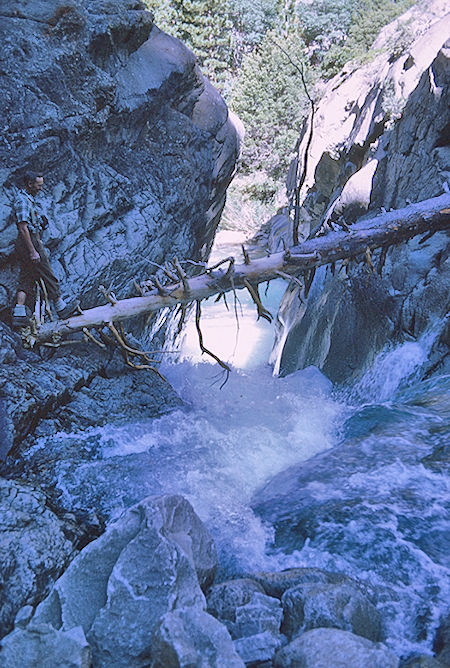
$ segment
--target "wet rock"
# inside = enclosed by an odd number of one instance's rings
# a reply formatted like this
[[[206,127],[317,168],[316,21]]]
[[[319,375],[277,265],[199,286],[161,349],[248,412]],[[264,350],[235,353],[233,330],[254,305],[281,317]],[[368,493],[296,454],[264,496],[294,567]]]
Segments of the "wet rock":
[[[31,624],[25,630],[17,629],[3,639],[0,651],[0,668],[11,668],[21,666],[28,668],[41,668],[46,665],[55,668],[89,668],[91,664],[91,652],[81,627],[76,627],[66,631],[56,630],[49,624]]]
[[[348,583],[338,584],[318,584],[308,583],[288,589],[282,596],[283,616],[282,631],[290,640],[307,630],[320,627],[331,627],[352,632],[375,642],[381,640],[381,618],[379,612],[358,587]]]
[[[191,607],[168,612],[160,620],[153,634],[152,645],[152,668],[177,668],[191,666],[207,666],[213,668],[221,668],[225,666],[232,668],[243,668],[244,663],[236,652],[226,627],[221,624],[213,617],[200,609]]]
[[[356,585],[356,581],[341,573],[330,572],[317,568],[292,568],[277,572],[262,572],[251,575],[252,579],[258,582],[263,588],[267,595],[281,599],[284,593],[288,590],[302,585],[313,584],[319,585],[352,583]]]
[[[207,609],[210,614],[219,619],[224,623],[230,622],[233,625],[236,620],[236,612],[237,608],[246,605],[251,599],[254,593],[260,593],[264,594],[264,588],[252,579],[236,579],[213,586],[208,593],[207,598]],[[231,626],[228,627],[231,632]]]
[[[428,655],[418,655],[401,662],[400,668],[444,668],[448,663],[442,663],[437,659]]]
[[[279,600],[266,595],[261,585],[250,579],[239,579],[219,584],[213,587],[207,596],[208,611],[225,624],[235,642],[235,646],[238,653],[246,663],[269,660],[273,657],[274,653],[282,644],[280,629],[282,618],[282,610]]]
[[[407,204],[439,195],[446,189],[450,174],[450,153],[445,135],[449,119],[448,95],[450,70],[448,45],[444,43],[448,30],[448,18],[442,2],[435,0],[422,7],[417,6],[407,14],[414,40],[410,47],[413,67],[404,69],[408,54],[391,62],[386,44],[380,42],[378,55],[373,62],[331,81],[319,105],[306,181],[308,190],[302,204],[303,218],[311,220],[312,227],[329,220],[343,219],[350,223],[363,214],[373,215],[382,209],[399,208]],[[384,267],[381,275],[370,273],[365,265],[347,267],[346,272],[327,272],[324,267],[316,272],[306,304],[299,303],[297,286],[288,289],[280,307],[276,349],[276,370],[284,375],[309,365],[318,366],[333,382],[342,383],[356,379],[390,341],[401,342],[419,338],[435,322],[441,323],[423,372],[444,363],[448,345],[445,318],[448,308],[448,266],[443,259],[447,255],[448,236],[441,232],[422,244],[416,239],[389,250],[383,261],[379,250],[373,253],[374,267]],[[391,26],[391,39],[396,30]]]
[[[284,644],[283,639],[279,633],[273,633],[269,631],[263,631],[263,632],[249,636],[244,637],[234,640],[235,649],[246,664],[257,665],[267,662],[271,663],[276,651]]]
[[[287,645],[276,654],[274,664],[278,668],[295,668],[299,666],[303,668],[348,668],[360,668],[365,665],[374,668],[399,668],[399,659],[381,643],[373,643],[365,638],[353,634],[347,631],[327,628],[318,628],[306,632]]]
[[[212,541],[188,502],[177,496],[148,497],[129,510],[116,522],[110,525],[102,536],[88,545],[73,562],[57,582],[47,598],[38,607],[31,623],[51,623],[56,629],[67,630],[79,626],[83,628],[92,651],[94,665],[101,667],[143,666],[149,663],[151,655],[151,634],[161,616],[178,608],[190,607],[205,608],[205,600],[200,587],[197,572],[203,582],[210,582],[215,568],[215,551]]]
[[[437,659],[445,665],[450,665],[450,615],[446,615],[441,618],[439,626],[437,630],[433,646],[433,650],[435,651]]]
[[[45,496],[37,488],[12,480],[0,479],[0,507],[1,529],[0,552],[0,578],[2,585],[0,616],[0,637],[10,630],[16,614],[26,604],[35,605],[59,576],[74,552],[71,542],[66,538],[64,525],[47,506]]]
[[[126,420],[155,418],[183,404],[169,384],[155,374],[127,371],[122,367],[119,373],[112,377],[105,378],[98,375],[88,386],[81,388],[65,406],[58,412],[58,419],[62,429],[67,431],[90,426],[99,426],[106,423],[111,424]]]
[[[0,384],[7,423],[15,435],[9,445],[8,451],[23,440],[27,434],[32,433],[41,420],[58,411],[60,406],[68,402],[73,394],[92,379],[102,366],[101,361],[88,358],[83,359],[84,365],[80,365],[80,359],[69,355],[63,360],[41,360],[36,354],[22,351],[21,357],[13,362],[1,365],[0,372]]]

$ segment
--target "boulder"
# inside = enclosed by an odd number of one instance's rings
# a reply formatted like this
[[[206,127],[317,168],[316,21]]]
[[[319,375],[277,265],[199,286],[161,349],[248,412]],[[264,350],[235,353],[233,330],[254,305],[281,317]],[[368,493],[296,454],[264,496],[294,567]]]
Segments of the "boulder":
[[[261,572],[251,575],[252,580],[258,582],[263,588],[267,595],[281,599],[283,595],[287,590],[300,586],[310,584],[322,585],[331,584],[343,584],[347,583],[357,585],[356,581],[344,574],[326,571],[318,568],[306,568],[296,567],[277,572]]]
[[[246,664],[257,665],[267,662],[272,665],[271,663],[276,651],[284,644],[282,636],[278,633],[274,633],[270,631],[263,631],[259,633],[237,639],[234,642],[234,647],[239,655]]]
[[[152,668],[187,668],[191,666],[196,666],[204,668],[243,668],[244,663],[236,652],[229,634],[224,626],[213,617],[200,609],[191,607],[180,609],[167,613],[162,617],[154,631],[152,642]]]
[[[364,593],[354,584],[346,582],[341,584],[322,584],[306,583],[289,589],[282,595],[283,615],[282,631],[290,640],[307,630],[320,627],[331,627],[352,632],[375,642],[381,640],[381,618],[379,612]]]
[[[401,21],[407,21],[412,43],[404,53],[394,58],[390,52],[394,33],[403,25],[397,21],[380,39],[374,60],[343,75],[339,74],[328,84],[317,110],[302,201],[303,218],[311,221],[311,227],[334,221],[352,223],[358,216],[371,215],[383,208],[390,209],[439,195],[447,189],[450,176],[450,152],[446,135],[449,119],[448,93],[450,72],[448,44],[444,43],[449,32],[450,22],[446,8],[440,0],[431,0],[410,9]],[[311,365],[317,366],[335,383],[346,383],[360,376],[389,342],[402,342],[421,337],[433,323],[440,323],[422,372],[443,364],[448,344],[445,316],[449,309],[448,294],[449,270],[446,262],[448,235],[443,231],[423,243],[417,239],[388,250],[386,258],[378,251],[373,254],[373,263],[383,273],[371,272],[365,263],[352,264],[344,271],[317,270],[305,304],[298,300],[298,287],[290,286],[280,306],[277,340],[273,355],[276,371],[283,375]],[[302,139],[300,154],[305,150],[306,138]]]
[[[399,660],[387,647],[380,643],[373,643],[365,638],[353,634],[347,631],[328,628],[318,628],[306,632],[284,647],[276,654],[274,664],[278,668],[334,668],[359,668],[366,666],[372,668],[398,668]]]
[[[262,587],[250,579],[237,579],[214,586],[209,593],[207,598],[208,610],[221,621],[225,624],[235,642],[236,651],[246,663],[250,663],[271,660],[275,652],[284,643],[280,634],[280,627],[282,619],[282,610],[279,600],[266,595]]]
[[[146,666],[151,659],[151,637],[154,628],[161,616],[182,607],[195,607],[201,610],[205,607],[205,600],[200,587],[197,572],[204,584],[210,582],[216,567],[215,548],[207,532],[187,501],[178,496],[148,497],[130,509],[116,522],[110,525],[102,536],[88,545],[73,562],[57,582],[47,598],[37,608],[32,623],[48,623],[64,631],[81,625],[92,650],[94,665],[99,667]]]
[[[0,638],[11,629],[16,613],[26,604],[35,605],[45,594],[48,588],[55,582],[74,553],[72,544],[65,535],[65,524],[47,507],[45,495],[34,487],[12,480],[0,479],[0,509],[1,525],[0,558],[1,601],[0,612]]]
[[[0,652],[0,668],[7,668],[42,668],[46,666],[53,668],[91,668],[91,652],[83,631],[81,627],[75,627],[67,631],[56,630],[49,624],[31,624],[28,628],[16,630],[3,639]]]
[[[212,586],[207,595],[207,608],[208,612],[225,623],[231,622],[232,625],[236,620],[236,612],[237,608],[246,605],[251,599],[254,593],[260,593],[264,594],[264,590],[261,585],[249,578],[228,581]]]

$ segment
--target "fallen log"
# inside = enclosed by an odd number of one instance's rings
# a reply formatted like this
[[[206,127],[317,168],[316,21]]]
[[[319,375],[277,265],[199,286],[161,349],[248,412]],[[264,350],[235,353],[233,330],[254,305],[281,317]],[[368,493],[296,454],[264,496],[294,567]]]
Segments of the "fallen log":
[[[349,232],[335,231],[306,241],[283,252],[274,254],[239,265],[234,264],[234,259],[229,257],[227,269],[218,268],[164,287],[154,288],[145,296],[129,298],[86,310],[81,314],[64,320],[43,323],[32,336],[34,344],[55,341],[75,331],[106,326],[112,323],[177,305],[203,300],[213,295],[223,293],[252,284],[258,284],[281,276],[295,276],[313,269],[318,266],[369,254],[373,249],[384,248],[401,243],[419,234],[430,234],[450,227],[450,193],[420,202],[398,210],[380,213],[372,218],[360,221],[352,225]]]

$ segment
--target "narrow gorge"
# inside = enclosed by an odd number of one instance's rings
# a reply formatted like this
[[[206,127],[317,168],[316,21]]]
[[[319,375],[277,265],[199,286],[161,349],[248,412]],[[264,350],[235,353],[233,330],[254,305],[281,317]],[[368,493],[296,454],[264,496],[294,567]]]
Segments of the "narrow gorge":
[[[49,223],[43,234],[63,295],[76,295],[85,311],[163,285],[179,264],[190,277],[229,256],[251,265],[291,247],[296,223],[301,242],[314,246],[343,231],[350,234],[371,219],[435,198],[447,217],[450,187],[449,104],[450,16],[442,0],[417,3],[380,31],[368,62],[348,64],[326,83],[321,81],[314,114],[306,118],[289,171],[283,207],[269,221],[256,219],[252,231],[228,230],[221,219],[245,138],[244,126],[203,73],[195,55],[178,39],[162,31],[140,0],[81,0],[76,3],[4,0],[0,10],[1,64],[0,321],[0,668],[252,667],[359,668],[442,668],[450,664],[449,491],[449,224],[431,234],[426,230],[405,242],[277,277],[259,288],[260,316],[247,289],[201,301],[203,345],[232,370],[229,374],[200,348],[195,312],[179,308],[123,321],[120,347],[106,326],[29,348],[10,322],[18,276],[14,245],[17,229],[11,204],[25,170],[39,170],[46,177],[42,201]],[[144,351],[158,372],[130,365],[130,351]]]

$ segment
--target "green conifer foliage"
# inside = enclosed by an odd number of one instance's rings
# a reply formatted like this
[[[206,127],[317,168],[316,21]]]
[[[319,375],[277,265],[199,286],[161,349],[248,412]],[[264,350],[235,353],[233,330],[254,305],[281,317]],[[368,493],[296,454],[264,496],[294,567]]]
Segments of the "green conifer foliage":
[[[353,60],[357,62],[362,62],[367,59],[372,45],[381,29],[414,4],[414,0],[359,0],[356,5],[346,40],[341,46],[335,44],[325,56],[323,63],[323,75],[329,78],[340,71],[346,62]]]
[[[234,88],[231,100],[231,106],[244,122],[246,133],[242,158],[243,169],[250,171],[263,169],[275,180],[285,175],[303,120],[309,112],[309,106],[298,70],[288,59],[305,67],[305,45],[296,32],[292,32],[286,38],[278,32],[272,31],[265,36],[260,46],[244,59],[240,76]],[[307,70],[305,78],[310,79]],[[283,51],[288,53],[289,57]]]
[[[203,71],[216,86],[222,87],[231,68],[232,56],[232,25],[230,17],[229,0],[147,0],[147,5],[155,16],[155,23],[162,29],[182,40],[195,54]]]

